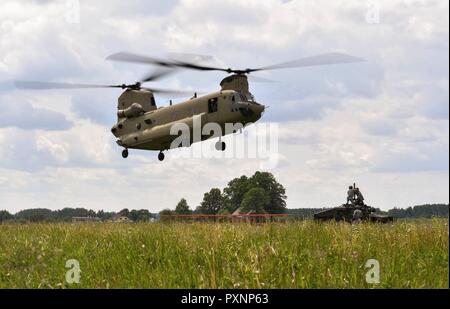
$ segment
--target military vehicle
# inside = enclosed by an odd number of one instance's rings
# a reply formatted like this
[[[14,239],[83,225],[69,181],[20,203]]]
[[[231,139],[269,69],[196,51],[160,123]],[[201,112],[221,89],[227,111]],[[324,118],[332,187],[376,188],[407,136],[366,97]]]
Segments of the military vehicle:
[[[330,220],[350,222],[368,221],[384,223],[393,222],[394,218],[391,216],[385,215],[378,213],[376,208],[369,206],[364,203],[364,199],[360,190],[354,185],[349,187],[346,203],[336,207],[324,210],[314,214],[314,219],[318,221],[326,221]]]
[[[242,131],[245,125],[253,123],[259,120],[265,110],[265,106],[257,102],[249,90],[248,75],[254,72],[269,70],[358,62],[363,59],[340,53],[331,53],[314,56],[274,65],[252,69],[234,69],[203,65],[191,60],[168,59],[158,59],[150,57],[123,52],[110,55],[107,60],[156,65],[159,69],[144,77],[138,82],[131,84],[105,85],[77,84],[30,81],[16,81],[16,86],[21,89],[41,90],[46,89],[108,88],[118,88],[124,90],[118,99],[117,112],[117,123],[112,126],[111,132],[117,138],[116,143],[123,148],[122,157],[127,159],[130,149],[135,149],[159,151],[158,160],[165,160],[163,151],[180,147],[188,147],[193,143],[216,137],[220,140],[215,144],[217,151],[225,151],[226,145],[221,140],[222,136]],[[145,87],[141,84],[155,81],[181,68],[202,71],[222,71],[229,75],[220,82],[221,89],[212,93],[201,96],[195,95],[186,101],[164,107],[157,107],[154,94],[177,95],[187,96],[185,92]],[[188,137],[181,137],[183,128],[187,128]],[[197,136],[193,129],[201,132]]]

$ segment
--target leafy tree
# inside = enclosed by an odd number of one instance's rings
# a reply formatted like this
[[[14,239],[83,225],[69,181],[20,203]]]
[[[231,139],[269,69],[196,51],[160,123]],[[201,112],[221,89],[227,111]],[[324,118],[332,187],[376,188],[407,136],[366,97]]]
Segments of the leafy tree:
[[[192,213],[192,212],[187,203],[186,199],[182,198],[178,204],[177,205],[175,209],[175,213],[183,215],[184,214],[188,214]]]
[[[148,221],[151,217],[151,215],[149,211],[145,209],[138,210],[134,210],[134,209],[129,212],[129,219],[131,219],[133,221]]]
[[[243,200],[241,204],[242,211],[246,213],[250,212],[259,214],[266,213],[265,209],[267,209],[270,202],[270,198],[268,193],[264,190],[260,188],[252,188],[245,194]]]
[[[247,191],[251,188],[250,183],[248,177],[244,175],[239,178],[236,178],[230,181],[227,186],[224,190],[224,195],[226,203],[226,207],[229,211],[231,213],[241,206],[242,201]]]
[[[138,220],[143,221],[147,221],[151,219],[153,217],[151,213],[146,209],[142,209],[139,211],[139,215]]]
[[[127,216],[130,220],[134,221],[138,221],[139,214],[138,211],[133,209],[133,210],[130,211],[128,216]]]
[[[15,219],[32,222],[47,222],[54,221],[55,217],[55,213],[52,210],[48,209],[44,209],[39,208],[35,209],[28,209],[20,211],[19,212],[15,214]]]
[[[0,210],[0,223],[1,223],[8,220],[11,220],[15,217],[7,211],[6,210],[2,210],[1,212]]]
[[[240,178],[236,178],[230,181],[224,191],[224,195],[226,199],[226,206],[230,212],[234,212],[237,208],[241,207],[246,193],[254,188],[259,188],[264,190],[269,195],[269,203],[265,206],[264,211],[267,213],[283,213],[286,208],[286,201],[285,189],[281,184],[277,182],[273,174],[266,172],[259,172],[259,171],[249,178],[245,176],[241,176]]]
[[[231,213],[228,208],[225,207],[221,209],[218,213],[220,215],[227,215],[231,214]]]
[[[412,207],[408,207],[406,210],[406,213],[405,214],[407,218],[409,218],[413,217],[413,212]]]
[[[104,221],[112,219],[116,214],[115,212],[106,212],[102,210],[98,210],[100,211],[97,211],[96,216],[100,218],[100,219]]]
[[[123,209],[118,213],[120,216],[129,217],[130,213],[129,209],[125,208],[126,209]]]
[[[260,172],[258,171],[249,179],[250,185],[253,188],[257,187],[263,189],[269,196],[269,202],[265,208],[266,212],[271,214],[284,213],[286,208],[286,201],[285,188],[281,184],[277,182],[273,174],[266,172]]]
[[[158,213],[161,215],[173,215],[174,213],[174,211],[169,209],[164,209]]]
[[[174,211],[169,209],[165,209],[159,212],[160,218],[163,222],[164,221],[171,219],[168,217],[174,215]]]
[[[202,214],[217,214],[223,207],[224,209],[225,202],[220,189],[216,188],[213,188],[208,192],[204,194],[204,197],[199,209]]]
[[[71,221],[73,217],[95,217],[96,215],[95,211],[84,209],[86,208],[64,208],[60,210],[53,211],[53,217],[54,217],[56,221]]]

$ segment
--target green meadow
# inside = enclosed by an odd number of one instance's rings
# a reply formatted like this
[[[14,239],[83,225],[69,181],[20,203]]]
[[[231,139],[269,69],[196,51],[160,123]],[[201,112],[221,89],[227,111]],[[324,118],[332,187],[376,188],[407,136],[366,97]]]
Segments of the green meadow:
[[[449,235],[447,219],[429,219],[413,221],[399,221],[392,224],[379,224],[317,223],[310,220],[282,223],[251,224],[199,223],[86,223],[0,224],[0,288],[7,288],[449,288],[449,271],[448,256]],[[75,270],[69,265],[66,269],[66,260],[78,260],[80,272],[79,283],[67,283],[65,273]],[[366,283],[366,273],[374,269],[365,265],[370,258],[379,262],[379,283]]]

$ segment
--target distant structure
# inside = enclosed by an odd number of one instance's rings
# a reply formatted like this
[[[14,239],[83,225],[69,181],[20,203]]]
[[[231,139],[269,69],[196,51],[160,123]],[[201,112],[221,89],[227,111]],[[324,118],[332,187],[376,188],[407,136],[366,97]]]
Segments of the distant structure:
[[[72,217],[72,222],[100,222],[101,220],[101,218],[97,217]]]
[[[233,216],[242,215],[249,215],[255,212],[252,210],[248,212],[244,212],[242,211],[242,207],[240,207],[236,209],[232,214]]]
[[[125,216],[119,216],[121,215],[117,216],[116,216],[112,218],[111,222],[120,223],[124,223],[133,222],[132,220]]]

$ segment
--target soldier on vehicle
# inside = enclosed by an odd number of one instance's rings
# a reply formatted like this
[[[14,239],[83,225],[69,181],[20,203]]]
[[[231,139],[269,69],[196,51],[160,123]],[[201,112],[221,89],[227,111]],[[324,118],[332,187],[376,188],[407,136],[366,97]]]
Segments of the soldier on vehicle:
[[[347,192],[347,204],[353,204],[355,199],[355,191],[353,187],[354,186],[349,186],[349,190]]]
[[[356,200],[356,204],[364,205],[364,198],[360,190],[358,189],[360,188],[355,188]]]

